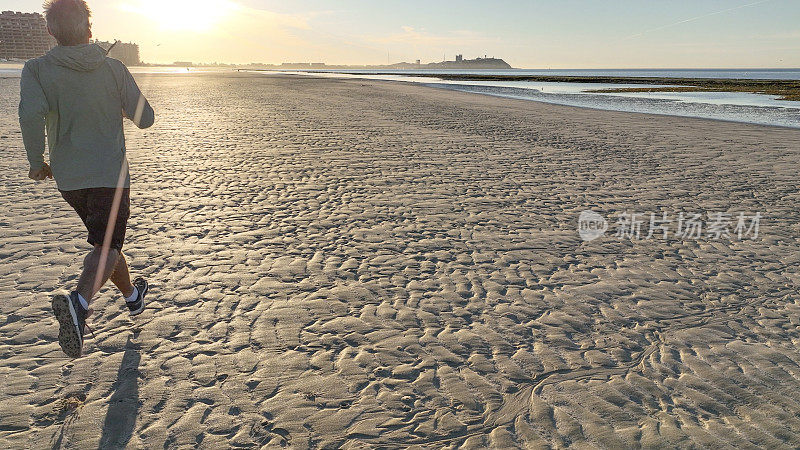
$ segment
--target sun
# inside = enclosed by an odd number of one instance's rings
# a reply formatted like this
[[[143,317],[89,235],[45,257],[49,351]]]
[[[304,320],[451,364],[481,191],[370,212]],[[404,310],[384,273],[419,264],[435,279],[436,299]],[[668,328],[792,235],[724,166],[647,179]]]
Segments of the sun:
[[[124,5],[125,10],[141,14],[156,23],[162,29],[173,31],[192,31],[200,33],[210,31],[232,13],[241,8],[238,4],[228,0],[137,0]]]

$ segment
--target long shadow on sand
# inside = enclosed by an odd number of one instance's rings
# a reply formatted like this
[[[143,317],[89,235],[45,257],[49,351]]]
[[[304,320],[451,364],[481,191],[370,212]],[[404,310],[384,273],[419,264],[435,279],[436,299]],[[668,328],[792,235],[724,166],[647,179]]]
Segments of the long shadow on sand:
[[[131,342],[130,336],[125,346],[125,352],[118,373],[117,379],[112,387],[113,393],[109,401],[109,408],[106,415],[99,445],[100,449],[117,448],[125,448],[133,433],[138,412],[140,406],[138,388],[139,366],[141,358],[139,345]]]

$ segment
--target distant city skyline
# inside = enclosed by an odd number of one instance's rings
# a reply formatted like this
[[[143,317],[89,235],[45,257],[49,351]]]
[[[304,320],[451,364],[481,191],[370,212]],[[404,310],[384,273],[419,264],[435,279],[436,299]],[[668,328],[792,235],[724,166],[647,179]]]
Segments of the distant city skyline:
[[[407,0],[401,8],[392,3],[361,0],[300,0],[289,2],[264,0],[88,0],[94,14],[93,29],[95,38],[139,43],[142,61],[165,64],[177,61],[240,63],[324,62],[328,64],[376,64],[453,59],[457,53],[472,58],[485,55],[501,58],[518,68],[736,68],[755,67],[800,68],[800,2],[793,0],[713,0],[644,2],[631,0],[558,0],[486,2],[466,0],[456,2]],[[41,12],[41,0],[5,0],[2,10]]]

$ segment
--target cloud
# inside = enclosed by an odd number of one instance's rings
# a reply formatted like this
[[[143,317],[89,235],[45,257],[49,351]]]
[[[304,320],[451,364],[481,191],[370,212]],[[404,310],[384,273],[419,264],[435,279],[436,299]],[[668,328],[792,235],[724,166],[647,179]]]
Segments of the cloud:
[[[640,37],[646,34],[658,31],[707,18],[709,17],[736,11],[745,8],[749,8],[773,1],[774,0],[760,0],[755,2],[736,6],[688,18],[675,22],[642,31],[623,38],[622,40],[629,40]]]

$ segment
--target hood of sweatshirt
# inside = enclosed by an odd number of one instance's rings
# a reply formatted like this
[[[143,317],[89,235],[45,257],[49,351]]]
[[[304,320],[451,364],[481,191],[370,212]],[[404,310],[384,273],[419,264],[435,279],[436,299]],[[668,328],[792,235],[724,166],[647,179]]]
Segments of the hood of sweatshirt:
[[[47,53],[47,57],[51,59],[57,65],[69,68],[76,71],[87,72],[93,71],[102,65],[105,61],[106,53],[98,44],[83,44],[75,46],[56,46]]]

